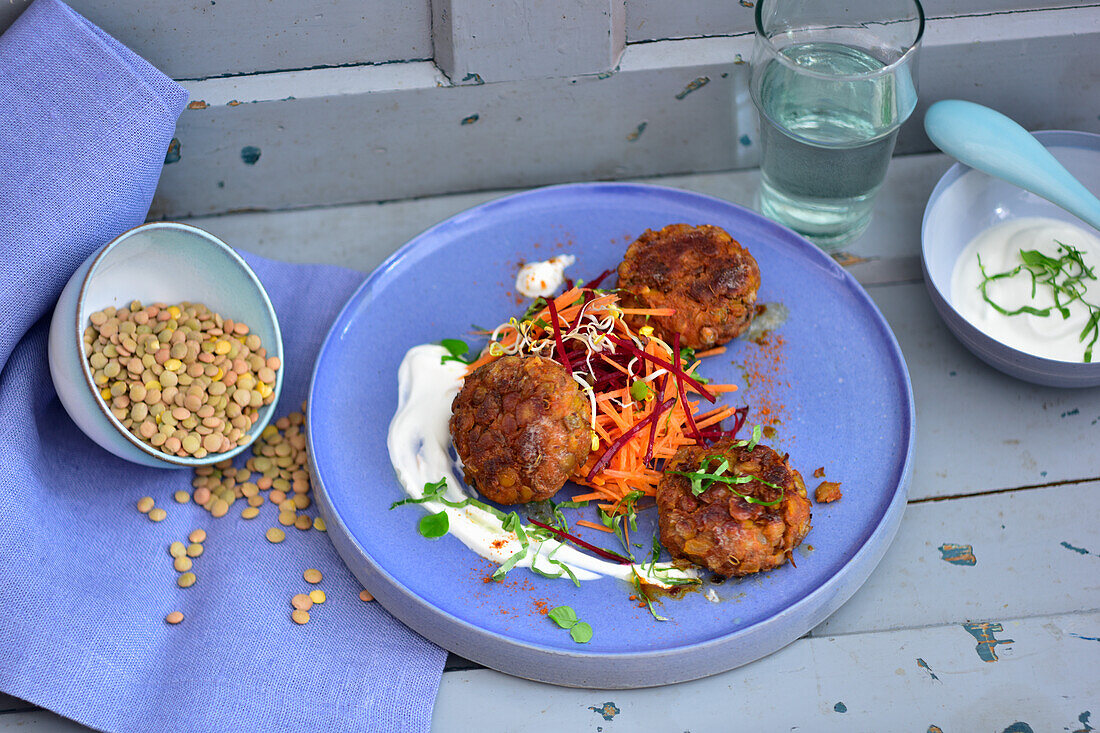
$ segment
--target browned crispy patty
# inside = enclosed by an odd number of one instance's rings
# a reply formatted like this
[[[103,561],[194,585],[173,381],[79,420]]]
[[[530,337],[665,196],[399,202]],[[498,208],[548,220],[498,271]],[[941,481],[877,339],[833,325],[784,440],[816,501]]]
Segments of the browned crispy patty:
[[[673,308],[675,315],[652,317],[648,322],[642,316],[629,316],[627,322],[636,330],[649,322],[661,338],[671,343],[673,333],[680,332],[682,345],[697,349],[704,349],[723,344],[744,332],[751,322],[760,281],[759,268],[753,256],[721,228],[708,225],[693,227],[686,224],[674,224],[657,231],[648,230],[630,245],[618,270],[618,287],[627,291],[622,303],[628,307]]]
[[[722,576],[741,576],[781,566],[810,530],[811,508],[801,474],[790,466],[786,457],[759,443],[750,452],[746,446],[735,448],[735,441],[725,439],[710,447],[688,446],[680,449],[667,465],[656,494],[661,541],[674,557],[685,559]],[[773,488],[757,480],[731,485],[715,482],[698,496],[693,496],[690,478],[672,474],[667,471],[697,472],[703,459],[709,456],[722,456],[729,459],[729,468],[724,475],[751,476],[783,488]],[[768,502],[781,498],[778,504],[769,507],[750,503],[730,490]],[[718,461],[712,461],[707,472],[714,473],[718,467]]]
[[[590,406],[581,389],[562,365],[550,359],[537,356],[504,356],[477,369],[469,375],[452,404],[452,415],[449,425],[455,448],[464,465],[466,481],[487,498],[502,504],[517,504],[549,498],[561,488],[576,466],[583,465],[591,449]]]

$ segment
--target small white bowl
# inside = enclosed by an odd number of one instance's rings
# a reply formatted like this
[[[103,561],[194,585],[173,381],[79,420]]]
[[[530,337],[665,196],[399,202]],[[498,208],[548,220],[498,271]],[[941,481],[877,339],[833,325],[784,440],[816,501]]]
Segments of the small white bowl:
[[[1089,230],[1088,225],[1055,205],[1014,185],[956,162],[942,177],[929,198],[922,224],[922,265],[925,283],[934,305],[952,332],[971,352],[996,369],[1025,381],[1054,387],[1088,387],[1100,385],[1100,360],[1089,363],[1059,361],[1027,354],[990,337],[963,317],[951,304],[951,281],[956,261],[967,244],[981,232],[1002,221],[1030,217],[1045,217],[1067,222]],[[1032,133],[1059,161],[1091,191],[1100,191],[1100,135],[1073,131],[1045,131]]]
[[[270,421],[282,387],[284,369],[278,369],[271,403],[259,409],[256,421],[238,446],[228,452],[209,454],[203,458],[181,457],[162,452],[131,434],[113,414],[94,385],[92,371],[84,353],[83,335],[91,314],[108,306],[123,308],[135,299],[145,303],[200,302],[221,315],[245,323],[260,337],[268,355],[284,360],[279,324],[267,294],[251,269],[233,250],[213,235],[190,225],[164,222],[141,225],[124,233],[90,256],[69,279],[54,310],[49,337],[49,363],[52,380],[64,407],[77,425],[100,446],[126,460],[153,467],[192,467],[215,463],[244,451]]]

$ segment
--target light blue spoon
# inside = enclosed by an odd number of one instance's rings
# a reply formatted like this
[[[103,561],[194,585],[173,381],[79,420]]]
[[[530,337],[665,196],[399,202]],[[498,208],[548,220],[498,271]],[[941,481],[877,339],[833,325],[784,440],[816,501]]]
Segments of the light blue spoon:
[[[932,142],[945,152],[965,164],[1011,183],[1044,198],[1078,217],[1096,229],[1100,229],[1100,200],[1090,192],[1075,178],[1033,137],[1021,126],[1003,114],[982,105],[960,100],[945,100],[934,103],[927,111],[924,121],[925,129]]]

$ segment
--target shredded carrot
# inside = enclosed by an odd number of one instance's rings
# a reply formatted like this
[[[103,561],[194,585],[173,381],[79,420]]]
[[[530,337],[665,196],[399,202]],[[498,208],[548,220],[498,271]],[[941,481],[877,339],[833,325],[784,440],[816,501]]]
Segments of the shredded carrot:
[[[581,526],[606,532],[613,533],[614,530],[603,525],[595,523],[583,519],[579,519],[574,523]]]
[[[597,501],[606,512],[623,513],[629,510],[624,499],[634,491],[653,498],[662,475],[656,462],[670,459],[680,447],[696,443],[689,425],[693,418],[698,429],[711,428],[735,413],[733,407],[719,407],[698,415],[700,399],[685,399],[700,392],[680,376],[692,373],[700,364],[685,365],[674,355],[672,346],[656,338],[639,337],[634,334],[621,315],[666,316],[675,312],[668,308],[620,308],[617,293],[601,295],[575,287],[553,299],[556,320],[551,316],[549,305],[520,323],[513,319],[496,330],[496,340],[467,368],[469,372],[508,353],[525,353],[524,348],[537,344],[538,354],[557,353],[578,337],[599,363],[626,376],[626,387],[621,379],[612,380],[615,384],[596,388],[592,425],[598,444],[582,466],[575,467],[571,480],[591,490],[572,497],[576,501]],[[633,357],[623,360],[622,343],[628,342],[654,359]],[[705,385],[708,393],[726,393],[736,391],[736,385]],[[584,371],[584,357],[557,359]],[[697,357],[723,353],[724,346],[698,353]],[[634,383],[644,380],[648,388],[635,395]],[[645,460],[652,432],[652,460],[648,466]],[[677,374],[670,374],[661,364],[675,364]],[[579,520],[579,524],[603,530],[608,528]],[[664,411],[659,416],[653,415],[660,405]]]
[[[718,346],[707,350],[695,353],[696,358],[703,358],[711,356],[718,355],[725,353],[727,349],[725,346]]]

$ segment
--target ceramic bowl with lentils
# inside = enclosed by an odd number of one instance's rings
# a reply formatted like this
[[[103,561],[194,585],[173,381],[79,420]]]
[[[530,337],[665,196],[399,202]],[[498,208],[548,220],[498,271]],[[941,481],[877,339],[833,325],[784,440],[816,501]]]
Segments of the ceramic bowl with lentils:
[[[141,225],[117,237],[86,260],[68,282],[55,308],[48,340],[51,377],[66,411],[90,438],[117,456],[140,464],[163,467],[191,467],[214,463],[236,455],[250,445],[270,421],[282,387],[283,348],[278,322],[269,298],[253,272],[237,253],[210,233],[186,224],[166,222]]]

